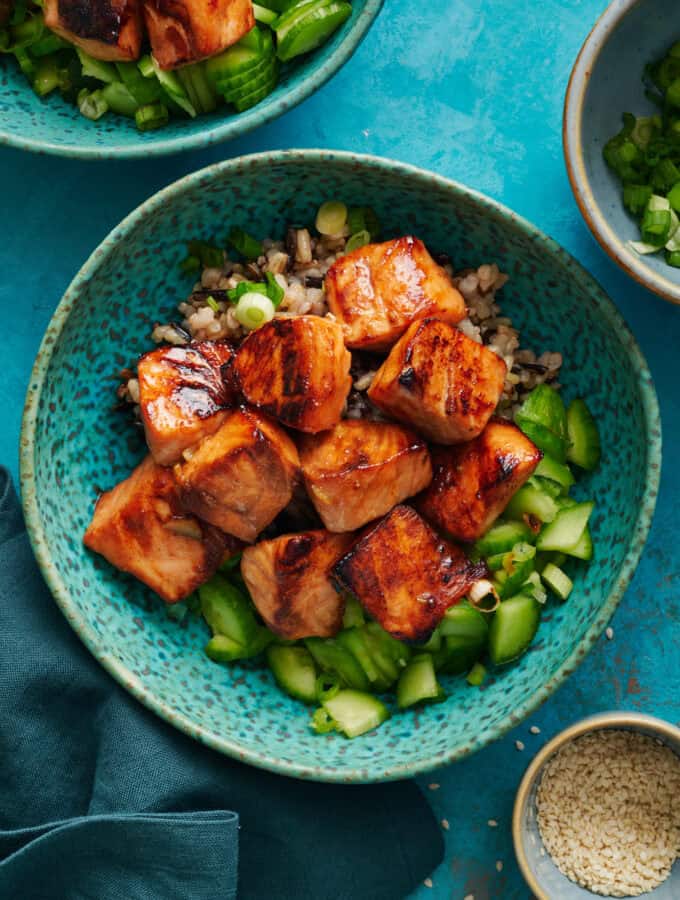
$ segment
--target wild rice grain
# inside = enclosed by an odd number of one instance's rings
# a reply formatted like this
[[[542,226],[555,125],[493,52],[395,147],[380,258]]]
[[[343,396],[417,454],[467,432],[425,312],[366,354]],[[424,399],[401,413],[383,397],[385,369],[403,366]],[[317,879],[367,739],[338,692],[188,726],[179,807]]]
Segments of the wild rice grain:
[[[637,896],[653,889],[665,881],[680,851],[680,758],[668,747],[643,734],[620,730],[600,730],[567,744],[546,765],[537,793],[536,804],[539,829],[545,847],[560,870],[573,881],[598,894],[615,897]]]

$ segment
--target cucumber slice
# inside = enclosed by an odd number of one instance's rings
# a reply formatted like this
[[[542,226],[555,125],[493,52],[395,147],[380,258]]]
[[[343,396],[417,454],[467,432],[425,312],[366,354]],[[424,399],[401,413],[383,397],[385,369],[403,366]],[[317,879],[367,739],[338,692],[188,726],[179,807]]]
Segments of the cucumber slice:
[[[253,13],[256,21],[265,25],[271,25],[278,17],[278,12],[265,6],[259,4],[253,3]]]
[[[526,650],[535,636],[540,620],[540,604],[534,599],[523,594],[520,594],[502,602],[494,614],[489,631],[489,655],[494,665],[504,665],[520,657]]]
[[[349,689],[339,690],[335,696],[323,702],[323,708],[335,723],[335,727],[349,738],[356,737],[377,727],[389,718],[389,710],[378,698],[370,694]]]
[[[109,107],[109,109],[115,113],[133,118],[139,106],[135,99],[125,86],[120,82],[115,82],[107,85],[102,89],[102,95]]]
[[[277,42],[284,38],[290,29],[301,21],[308,12],[322,8],[331,4],[334,0],[295,0],[286,4],[286,8],[281,13],[274,24],[273,28],[277,37]]]
[[[468,684],[472,686],[481,686],[486,677],[487,673],[485,666],[478,662],[476,662],[471,669],[466,678]]]
[[[162,98],[161,87],[157,80],[146,79],[141,73],[136,63],[132,62],[128,63],[119,63],[116,63],[116,69],[122,82],[140,106],[148,105],[156,102]]]
[[[185,89],[176,72],[162,70],[152,56],[151,58],[157,80],[161,86],[174,103],[176,104],[192,118],[196,116],[198,111]]]
[[[345,609],[343,616],[343,628],[350,628],[363,625],[365,620],[363,609],[357,598],[350,594],[347,594]]]
[[[534,558],[537,550],[531,545],[525,542],[516,545],[510,553],[509,567],[503,567],[508,576],[499,587],[499,595],[502,599],[512,596],[519,591],[534,570]]]
[[[566,440],[557,435],[541,424],[528,419],[522,415],[520,409],[515,416],[515,422],[522,431],[539,449],[555,458],[559,463],[566,463],[566,454],[567,444]]]
[[[390,635],[375,622],[370,622],[363,627],[366,640],[368,644],[372,659],[390,687],[398,679],[401,672],[407,664],[411,656],[410,648],[405,644],[397,640]]]
[[[273,645],[267,649],[267,661],[278,685],[290,696],[306,703],[316,703],[316,690],[317,670],[311,654],[304,647]]]
[[[388,684],[380,672],[372,659],[369,647],[365,639],[363,628],[351,628],[340,632],[335,639],[357,660],[374,690],[381,691],[387,688]]]
[[[561,485],[550,479],[537,475],[533,475],[528,481],[527,483],[541,492],[557,500],[563,496],[565,492]]]
[[[223,95],[240,90],[259,77],[270,68],[273,55],[273,52],[268,54],[257,57],[253,63],[239,72],[233,75],[224,77],[219,79],[216,84],[216,89]]]
[[[564,601],[568,598],[573,588],[573,583],[569,577],[557,566],[549,562],[541,573],[541,577],[546,586],[556,594],[558,598]]]
[[[592,560],[593,554],[593,542],[589,528],[586,526],[580,538],[575,545],[564,550],[564,554],[573,557],[588,561]],[[553,560],[555,565],[561,565],[557,560]]]
[[[552,523],[544,527],[538,537],[536,545],[539,550],[552,550],[566,553],[578,543],[582,536],[594,507],[592,500],[562,509]]]
[[[522,520],[525,515],[529,515],[543,523],[551,523],[557,515],[559,510],[554,498],[532,485],[526,484],[515,493],[505,510],[505,514],[513,519]]]
[[[567,459],[580,467],[589,471],[595,469],[599,463],[601,452],[601,446],[599,432],[597,424],[583,399],[576,399],[571,402],[567,411],[567,423],[570,446],[567,452]]]
[[[237,112],[242,112],[258,103],[271,93],[277,84],[278,76],[278,62],[274,59],[274,64],[266,80],[264,78],[261,84],[253,88],[249,93],[231,101]]]
[[[398,708],[404,709],[421,702],[443,699],[444,693],[436,678],[432,657],[427,652],[413,657],[410,662],[400,675],[396,693]]]
[[[563,440],[567,441],[567,415],[564,403],[559,393],[548,385],[542,384],[534,388],[525,400],[518,411],[518,415],[525,419],[539,424]]]
[[[110,63],[98,60],[90,56],[77,46],[76,51],[82,67],[82,74],[87,77],[91,77],[107,84],[119,82],[120,78],[114,65]]]
[[[257,634],[249,646],[244,646],[225,635],[218,634],[213,636],[205,647],[206,655],[215,662],[226,663],[254,657],[261,653],[271,642],[274,636],[265,628],[260,626]]]
[[[334,639],[310,638],[305,640],[305,645],[319,668],[324,672],[332,672],[338,675],[343,684],[348,687],[366,691],[370,689],[370,683],[363,669],[355,657],[344,647]]]
[[[476,609],[467,603],[461,603],[449,608],[446,612],[439,626],[438,630],[444,638],[455,637],[464,639],[476,646],[483,646],[487,640],[488,632],[488,625],[486,617]]]
[[[262,59],[263,64],[236,77],[229,84],[229,80],[220,82],[218,87],[227,102],[235,102],[244,99],[254,91],[259,90],[276,78],[277,60],[273,55]]]
[[[474,549],[482,558],[509,551],[517,543],[523,541],[531,542],[534,538],[532,531],[524,522],[519,521],[515,522],[504,522],[494,526],[474,544]]]
[[[258,624],[249,600],[234,586],[219,576],[214,576],[211,580],[200,587],[199,592],[202,614],[214,634],[221,634],[246,647],[254,641],[258,632]]]
[[[331,35],[351,16],[352,10],[351,4],[340,0],[317,8],[310,8],[299,22],[286,29],[284,36],[280,36],[279,30],[277,26],[277,55],[281,61],[287,61],[316,49],[328,40]]]
[[[218,102],[218,95],[211,81],[206,77],[205,70],[203,63],[197,63],[184,67],[181,71],[185,77],[189,79],[193,89],[193,93],[196,97],[198,105],[199,112],[206,113],[212,112],[217,108]]]
[[[549,479],[558,484],[563,488],[568,490],[575,482],[574,475],[566,464],[561,463],[546,453],[535,470],[533,474]]]
[[[486,558],[485,561],[489,570],[493,572],[497,571],[503,568],[506,553],[497,553],[499,554],[494,554]]]
[[[245,70],[259,60],[263,55],[263,38],[262,33],[256,26],[246,36],[222,53],[209,59],[205,63],[205,76],[215,85],[222,80]]]

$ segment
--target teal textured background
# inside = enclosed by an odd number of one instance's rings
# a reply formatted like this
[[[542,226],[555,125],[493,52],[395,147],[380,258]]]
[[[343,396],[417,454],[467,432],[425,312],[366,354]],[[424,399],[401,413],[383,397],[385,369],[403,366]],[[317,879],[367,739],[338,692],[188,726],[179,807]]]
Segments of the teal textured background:
[[[0,430],[0,460],[16,470],[21,407],[30,369],[41,335],[61,294],[90,251],[131,208],[171,180],[218,159],[256,150],[297,146],[331,147],[391,156],[432,169],[491,194],[534,221],[579,258],[604,285],[635,332],[655,378],[663,418],[666,459],[655,521],[641,566],[612,623],[614,640],[602,639],[578,671],[542,709],[503,740],[471,758],[421,781],[438,817],[449,822],[446,859],[417,897],[514,900],[528,897],[513,860],[509,826],[514,791],[533,750],[573,719],[608,708],[639,709],[677,722],[680,718],[678,690],[680,555],[674,535],[680,496],[680,476],[674,459],[680,434],[677,364],[680,312],[629,281],[600,251],[581,220],[568,186],[561,153],[561,106],[571,65],[594,19],[606,5],[598,0],[470,0],[466,2],[386,0],[382,15],[353,59],[324,89],[289,114],[241,140],[198,154],[138,162],[89,163],[1,151],[0,303],[5,333],[0,401],[4,413]],[[531,724],[541,727],[539,736],[528,732]]]

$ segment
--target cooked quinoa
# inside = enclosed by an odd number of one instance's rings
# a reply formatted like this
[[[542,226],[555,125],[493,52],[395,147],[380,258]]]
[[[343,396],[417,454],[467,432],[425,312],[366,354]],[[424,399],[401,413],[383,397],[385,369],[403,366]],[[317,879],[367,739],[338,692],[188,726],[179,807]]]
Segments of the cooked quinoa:
[[[285,241],[263,240],[264,253],[255,261],[247,263],[232,261],[225,251],[222,268],[205,268],[188,298],[177,306],[182,321],[156,324],[151,335],[154,342],[181,345],[193,340],[241,340],[247,332],[236,318],[234,304],[227,299],[226,291],[234,289],[240,281],[264,281],[266,272],[271,272],[285,293],[276,313],[278,317],[298,315],[329,315],[324,288],[324,278],[331,265],[343,254],[348,236],[313,236],[307,228],[288,227]],[[503,316],[496,296],[509,278],[494,264],[484,264],[475,269],[455,271],[448,256],[441,254],[434,257],[449,274],[467,303],[468,316],[457,325],[468,337],[486,345],[504,359],[508,372],[497,413],[509,419],[527,394],[538,384],[548,382],[559,388],[557,381],[562,362],[561,353],[543,351],[539,357],[533,350],[521,347],[519,333],[509,318]],[[384,358],[376,354],[354,351],[352,368],[353,388],[348,398],[345,417],[384,420],[384,416],[371,404],[365,393]],[[138,385],[133,372],[125,370],[119,393],[120,398],[132,404],[138,404]]]
[[[537,819],[542,841],[556,865],[568,878],[595,893],[613,897],[639,896],[664,882],[680,852],[680,758],[665,744],[640,733],[621,730],[600,730],[567,744],[546,765],[536,797]]]

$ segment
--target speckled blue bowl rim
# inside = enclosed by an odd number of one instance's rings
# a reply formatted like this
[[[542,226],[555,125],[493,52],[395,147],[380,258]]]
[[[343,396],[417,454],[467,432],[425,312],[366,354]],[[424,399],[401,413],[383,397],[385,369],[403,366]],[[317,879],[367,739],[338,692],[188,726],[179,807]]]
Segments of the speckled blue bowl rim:
[[[353,55],[380,11],[384,0],[366,0],[365,5],[346,36],[330,56],[311,74],[277,101],[258,105],[219,124],[211,125],[215,118],[205,117],[206,128],[198,133],[145,143],[142,134],[137,145],[83,146],[76,144],[57,144],[19,135],[5,130],[0,130],[0,144],[27,151],[81,159],[125,159],[154,157],[200,149],[244,135],[269,122],[301,103],[324,85]]]
[[[626,273],[643,286],[673,303],[680,304],[680,285],[649,268],[641,257],[630,250],[611,227],[596,200],[587,175],[584,161],[582,137],[582,123],[585,98],[590,78],[602,49],[623,18],[638,4],[639,0],[614,0],[600,16],[583,44],[572,70],[565,97],[563,117],[563,149],[568,175],[573,193],[582,215],[591,232],[602,248]]]
[[[470,754],[503,735],[542,704],[577,667],[598,638],[626,590],[642,552],[654,512],[661,466],[661,435],[658,401],[647,364],[627,324],[595,279],[557,243],[515,212],[478,192],[446,178],[395,160],[348,152],[313,149],[293,150],[255,154],[221,162],[190,174],[161,190],[128,215],[93,252],[65,293],[54,314],[43,339],[29,382],[21,432],[20,467],[22,500],[27,527],[34,553],[47,583],[69,623],[102,666],[136,698],[168,722],[204,744],[239,760],[274,772],[303,779],[334,782],[361,783],[402,779],[446,765]],[[647,466],[644,495],[629,548],[614,587],[594,623],[566,661],[517,709],[505,717],[488,740],[472,739],[464,749],[451,752],[449,756],[406,762],[372,774],[362,767],[339,771],[325,770],[321,761],[318,766],[296,765],[263,752],[243,750],[236,741],[200,727],[157,697],[140,682],[139,678],[108,651],[79,611],[53,562],[38,508],[33,472],[33,463],[38,407],[53,349],[83,286],[141,220],[196,184],[247,166],[263,167],[307,161],[342,165],[394,173],[427,189],[431,186],[449,192],[452,198],[469,198],[504,225],[514,227],[539,244],[589,286],[590,300],[603,320],[622,340],[638,379],[648,439]]]

